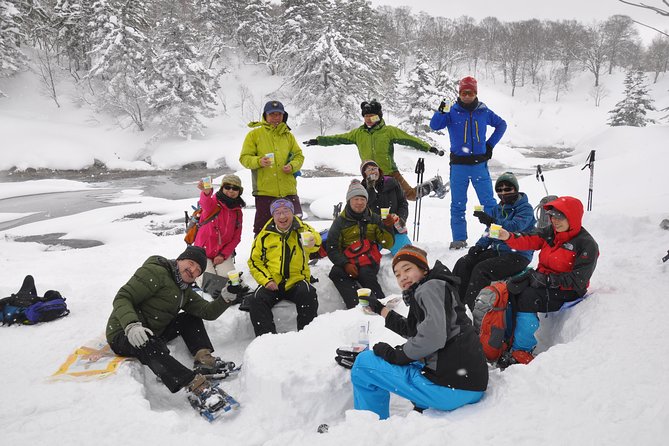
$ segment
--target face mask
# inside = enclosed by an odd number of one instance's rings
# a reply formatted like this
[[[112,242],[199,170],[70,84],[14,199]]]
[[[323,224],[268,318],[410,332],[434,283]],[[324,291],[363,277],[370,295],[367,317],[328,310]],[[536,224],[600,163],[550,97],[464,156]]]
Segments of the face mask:
[[[378,178],[377,174],[375,173],[371,173],[365,178],[369,181],[373,182],[377,180]]]
[[[511,204],[515,203],[519,196],[519,193],[511,193],[507,194],[499,195],[498,196],[503,204]]]

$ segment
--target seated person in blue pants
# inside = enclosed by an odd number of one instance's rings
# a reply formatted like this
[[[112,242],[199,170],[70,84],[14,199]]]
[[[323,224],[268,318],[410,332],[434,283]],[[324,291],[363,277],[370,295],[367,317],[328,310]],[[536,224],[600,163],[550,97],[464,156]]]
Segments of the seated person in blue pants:
[[[514,278],[507,283],[510,297],[516,307],[516,317],[513,342],[511,350],[503,353],[497,365],[504,368],[517,363],[527,364],[534,358],[532,352],[537,343],[534,333],[539,329],[539,322],[536,312],[558,312],[565,302],[577,300],[586,294],[590,279],[595,269],[599,252],[598,245],[592,236],[581,225],[583,214],[583,206],[580,200],[573,197],[563,196],[542,206],[550,217],[551,225],[529,234],[511,233],[504,229],[500,230],[500,240],[505,241],[508,246],[516,250],[539,250],[539,263],[536,269]]]
[[[406,343],[393,347],[383,342],[375,344],[372,351],[364,351],[356,357],[351,373],[355,409],[375,412],[382,420],[389,417],[390,391],[410,400],[419,411],[429,408],[441,410],[453,410],[462,406],[478,402],[486,391],[488,380],[488,369],[481,345],[463,305],[458,298],[451,273],[444,265],[437,261],[431,270],[428,265],[426,252],[414,246],[405,246],[393,258],[393,268],[397,281],[403,292],[403,297],[409,308],[409,314],[406,318],[387,308],[376,299],[370,299],[370,309],[385,318],[385,326],[407,339]]]
[[[371,160],[362,161],[361,168],[361,172],[363,179],[361,183],[366,189],[368,194],[368,206],[372,212],[381,215],[381,208],[389,209],[389,215],[392,215],[395,222],[391,232],[394,238],[394,243],[390,250],[393,257],[401,247],[412,244],[407,233],[406,223],[408,216],[408,202],[400,185],[393,177],[385,176],[383,172],[375,161]]]

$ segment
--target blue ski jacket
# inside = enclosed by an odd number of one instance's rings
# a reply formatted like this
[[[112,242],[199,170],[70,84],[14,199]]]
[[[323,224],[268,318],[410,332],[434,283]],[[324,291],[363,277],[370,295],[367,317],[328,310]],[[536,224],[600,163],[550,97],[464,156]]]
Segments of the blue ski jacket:
[[[512,204],[504,204],[500,202],[494,209],[491,215],[495,220],[495,223],[500,225],[506,230],[512,233],[527,233],[532,231],[536,223],[532,206],[530,205],[526,194],[521,192],[517,200]],[[503,241],[491,238],[485,235],[476,242],[476,245],[486,248],[494,249],[500,254],[505,254],[514,252],[525,257],[531,261],[533,256],[533,250],[514,251]]]
[[[492,150],[502,137],[506,130],[507,126],[506,122],[486,106],[483,102],[479,102],[474,111],[468,111],[457,103],[453,104],[449,111],[445,112],[436,111],[430,122],[430,128],[436,131],[447,127],[450,138],[451,164],[477,164],[489,160],[492,156]],[[490,138],[486,140],[486,133],[488,124],[495,129]]]

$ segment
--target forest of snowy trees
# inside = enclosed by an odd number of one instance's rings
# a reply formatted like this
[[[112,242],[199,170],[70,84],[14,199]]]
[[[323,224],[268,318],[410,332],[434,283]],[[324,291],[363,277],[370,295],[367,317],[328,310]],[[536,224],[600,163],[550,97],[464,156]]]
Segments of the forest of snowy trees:
[[[397,111],[405,111],[402,126],[424,136],[426,119],[419,111],[433,109],[441,97],[454,97],[455,78],[462,74],[476,74],[508,85],[511,94],[528,85],[536,90],[539,101],[544,94],[557,102],[569,86],[574,73],[585,70],[592,74],[594,96],[600,94],[600,76],[618,67],[655,73],[655,78],[669,66],[669,38],[659,34],[647,47],[642,44],[631,17],[617,15],[601,22],[531,20],[502,22],[492,16],[479,21],[467,16],[452,19],[412,13],[409,8],[376,7],[363,0],[99,0],[0,0],[0,77],[10,76],[29,67],[38,73],[50,97],[58,105],[61,98],[56,79],[66,74],[76,85],[81,99],[99,110],[120,116],[140,130],[153,126],[186,138],[203,132],[203,117],[214,115],[221,76],[234,70],[230,56],[243,57],[246,63],[266,66],[267,76],[281,76],[285,81],[281,94],[304,106],[295,114],[315,117],[323,132],[338,121],[357,122],[360,98],[377,98]]]

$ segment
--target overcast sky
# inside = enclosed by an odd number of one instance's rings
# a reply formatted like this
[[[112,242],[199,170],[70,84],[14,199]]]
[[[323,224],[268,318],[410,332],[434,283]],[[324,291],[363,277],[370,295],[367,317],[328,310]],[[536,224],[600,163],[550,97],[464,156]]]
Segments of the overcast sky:
[[[371,0],[372,5],[410,6],[413,13],[424,11],[434,16],[442,16],[453,18],[467,15],[479,20],[488,16],[493,16],[503,21],[522,20],[534,18],[555,20],[566,19],[575,19],[582,23],[587,24],[595,20],[604,20],[612,15],[619,14],[628,15],[633,19],[657,28],[663,31],[669,29],[669,17],[665,17],[648,10],[624,4],[616,0],[457,0]],[[640,0],[636,2],[658,7],[665,10],[669,9],[661,0]],[[650,41],[657,33],[646,28],[638,27],[644,41]]]

